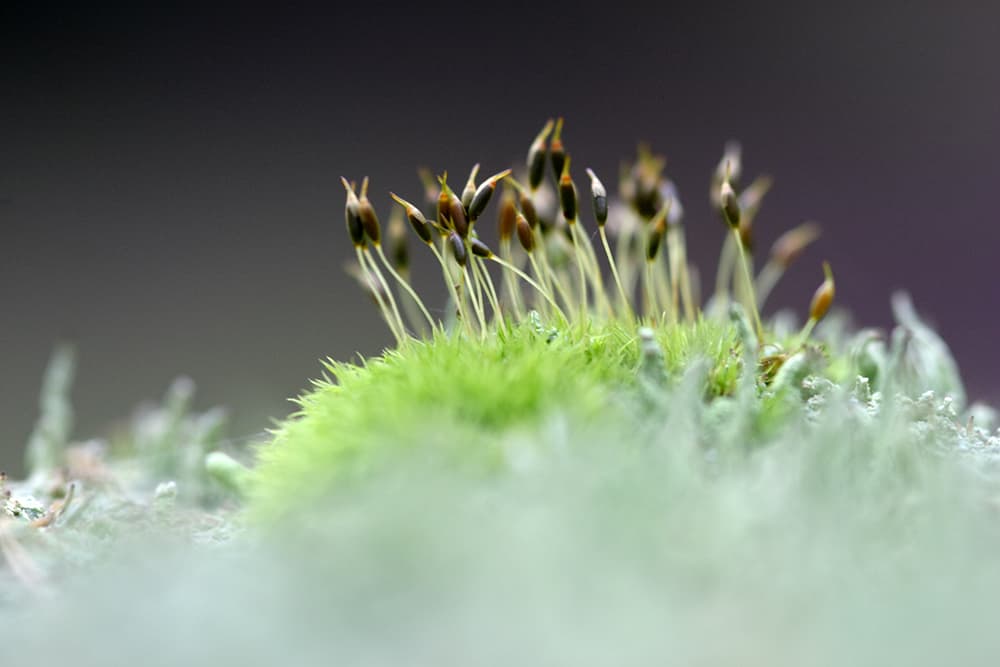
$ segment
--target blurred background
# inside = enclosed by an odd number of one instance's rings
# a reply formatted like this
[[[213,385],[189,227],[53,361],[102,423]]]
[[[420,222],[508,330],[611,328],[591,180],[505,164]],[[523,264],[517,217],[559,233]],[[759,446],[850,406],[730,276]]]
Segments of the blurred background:
[[[565,115],[564,139],[577,167],[592,166],[609,183],[641,139],[665,155],[686,207],[691,255],[710,275],[725,231],[708,207],[708,179],[728,138],[742,141],[747,175],[769,172],[777,181],[756,224],[761,253],[782,230],[810,218],[824,224],[824,238],[797,264],[770,302],[804,311],[828,258],[837,273],[838,297],[863,325],[890,325],[889,294],[904,286],[953,348],[973,397],[1000,403],[1000,357],[993,351],[999,326],[997,191],[1000,103],[1000,4],[885,1],[876,3],[735,3],[559,5],[552,3],[398,7],[371,2],[342,7],[200,5],[99,7],[11,2],[0,8],[0,467],[20,472],[21,451],[33,424],[42,370],[56,341],[75,341],[81,361],[74,395],[78,437],[100,435],[141,400],[159,397],[177,374],[189,375],[199,384],[198,404],[230,407],[234,437],[259,431],[293,409],[288,401],[320,373],[320,358],[375,354],[391,340],[387,328],[341,268],[352,252],[343,230],[341,177],[372,177],[373,201],[387,219],[390,189],[418,199],[417,165],[450,172],[462,181],[475,161],[489,174],[523,159],[530,141],[549,116]],[[425,288],[445,296],[427,263]]]

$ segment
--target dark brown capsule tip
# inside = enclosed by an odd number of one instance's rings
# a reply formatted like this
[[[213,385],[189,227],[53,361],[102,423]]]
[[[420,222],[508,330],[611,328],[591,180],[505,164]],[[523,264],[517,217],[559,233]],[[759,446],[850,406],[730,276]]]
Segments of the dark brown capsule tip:
[[[525,216],[519,213],[516,217],[516,230],[519,241],[521,245],[526,252],[530,253],[534,250],[535,244],[534,234],[531,226]]]
[[[467,254],[465,244],[462,238],[457,235],[453,230],[448,237],[448,241],[453,257],[460,266],[466,266],[467,262]]]
[[[478,239],[470,239],[470,247],[474,256],[488,259],[492,257],[493,253],[487,245]]]

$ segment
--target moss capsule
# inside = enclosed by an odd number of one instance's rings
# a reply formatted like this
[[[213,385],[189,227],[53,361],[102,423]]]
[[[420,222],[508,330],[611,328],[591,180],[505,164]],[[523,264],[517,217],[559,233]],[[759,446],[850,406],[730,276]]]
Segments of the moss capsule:
[[[362,195],[359,201],[359,207],[358,212],[366,235],[374,244],[378,245],[381,239],[380,224],[373,206],[366,195]]]
[[[576,222],[578,209],[578,203],[576,187],[572,180],[569,171],[570,161],[567,157],[563,164],[563,169],[559,181],[559,195],[562,212],[565,219],[568,223],[572,224]]]
[[[535,246],[534,231],[524,215],[519,213],[516,217],[516,230],[519,241],[524,250],[529,253],[533,251]]]
[[[538,227],[539,221],[539,217],[531,195],[523,191],[520,193],[519,204],[520,208],[531,229],[533,230]]]
[[[449,235],[448,239],[448,243],[454,258],[459,265],[463,267],[467,265],[467,254],[465,245],[463,240],[456,232],[452,231]]]
[[[391,197],[402,206],[409,222],[414,231],[423,242],[428,244],[433,242],[433,231],[431,225],[426,219],[422,212],[415,206],[399,197],[394,193],[390,193]]]
[[[474,217],[468,215],[470,205],[477,190],[475,182],[480,168],[480,164],[476,163],[471,170],[465,186],[462,192],[461,199],[462,203],[467,215],[470,219],[474,219]]]
[[[345,178],[341,177],[347,196],[345,206],[345,221],[349,236],[355,247],[362,247],[366,244],[364,228],[360,215],[359,206],[359,201],[351,185]]]
[[[527,160],[529,183],[532,190],[536,189],[540,186],[543,179],[546,159],[546,141],[548,136],[551,132],[554,124],[550,118],[536,137],[532,143],[528,153]]]
[[[467,238],[469,231],[469,225],[464,206],[458,196],[451,192],[449,196],[449,217],[453,230],[462,238]]]
[[[470,247],[472,252],[475,256],[487,259],[491,258],[493,254],[489,247],[484,242],[474,238],[470,240]]]
[[[517,210],[513,195],[508,189],[504,194],[501,200],[498,218],[498,236],[502,243],[510,240],[516,232],[516,224]]]
[[[556,181],[558,182],[562,175],[566,158],[566,154],[561,137],[561,132],[563,125],[563,118],[560,117],[556,122],[554,132],[550,143],[549,152]]]
[[[605,225],[608,215],[608,209],[607,192],[605,187],[592,170],[588,168],[586,171],[591,180],[591,192],[595,217],[598,225],[602,227]]]
[[[835,293],[835,285],[831,267],[828,262],[824,262],[823,266],[825,277],[824,281],[815,292],[811,302],[809,315],[811,319],[818,322],[826,315],[834,299]]]
[[[474,194],[468,207],[468,216],[469,220],[474,221],[478,219],[485,210],[490,200],[498,182],[510,174],[510,170],[508,169],[492,176],[481,184]]]

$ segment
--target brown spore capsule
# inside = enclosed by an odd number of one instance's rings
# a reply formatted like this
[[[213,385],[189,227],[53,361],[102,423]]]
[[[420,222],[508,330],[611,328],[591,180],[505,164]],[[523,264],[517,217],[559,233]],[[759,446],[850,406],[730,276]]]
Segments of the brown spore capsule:
[[[606,188],[593,171],[589,167],[586,171],[591,180],[591,190],[594,212],[597,223],[600,227],[604,226],[607,220],[608,214],[608,205]]]
[[[464,267],[467,263],[467,254],[465,244],[463,240],[456,232],[452,231],[449,235],[448,239],[448,243],[454,258],[459,265]]]
[[[450,190],[447,185],[447,171],[442,176],[438,177],[440,188],[437,195],[436,212],[437,223],[441,228],[450,229]]]
[[[411,226],[420,239],[425,243],[429,244],[433,242],[433,233],[431,225],[426,219],[422,212],[415,206],[399,197],[394,193],[390,193],[390,196],[403,207],[407,218]]]
[[[373,206],[366,196],[364,194],[359,200],[359,207],[358,211],[366,235],[371,242],[377,245],[380,243],[381,236],[380,231],[380,224]]]
[[[464,206],[459,198],[452,192],[449,196],[449,218],[453,230],[462,238],[467,238],[469,231],[469,225]]]
[[[550,143],[549,152],[556,181],[558,182],[562,175],[566,158],[566,152],[561,137],[561,132],[563,124],[563,118],[560,117],[556,123],[554,132]]]
[[[537,189],[541,184],[544,177],[544,173],[546,157],[546,139],[551,132],[554,124],[550,118],[541,131],[535,138],[529,150],[527,160],[529,183],[532,190]]]
[[[828,262],[824,262],[823,266],[825,277],[824,281],[815,292],[811,302],[809,314],[811,319],[818,322],[826,315],[835,297],[835,285],[831,267]]]
[[[469,221],[474,221],[478,219],[485,210],[490,200],[498,182],[510,174],[510,170],[508,169],[492,176],[481,184],[474,194],[467,209]]]
[[[475,256],[487,259],[491,258],[493,254],[489,247],[483,242],[478,239],[474,238],[470,240],[470,247],[472,252]]]
[[[564,218],[570,224],[575,224],[577,217],[577,210],[578,202],[576,189],[569,172],[570,160],[567,158],[564,163],[562,172],[559,181],[559,194],[561,207]]]
[[[521,211],[526,219],[532,230],[538,227],[539,221],[539,217],[532,198],[531,195],[523,191],[520,194],[519,203]]]
[[[535,244],[534,232],[530,224],[524,215],[519,213],[516,217],[516,232],[520,243],[522,247],[526,252],[530,253],[534,250]]]
[[[504,194],[501,200],[498,218],[498,236],[502,243],[510,240],[516,232],[516,226],[517,210],[513,195],[508,189]]]

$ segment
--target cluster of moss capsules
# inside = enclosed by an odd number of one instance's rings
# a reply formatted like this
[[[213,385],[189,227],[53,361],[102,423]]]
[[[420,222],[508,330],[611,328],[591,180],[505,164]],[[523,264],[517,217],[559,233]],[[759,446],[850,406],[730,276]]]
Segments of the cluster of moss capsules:
[[[769,342],[758,312],[785,270],[819,234],[819,227],[810,221],[788,231],[775,242],[764,268],[755,273],[750,250],[754,220],[772,181],[763,175],[741,189],[742,161],[739,144],[728,143],[711,180],[710,201],[732,233],[723,242],[713,295],[703,304],[700,276],[688,259],[681,206],[674,184],[664,174],[665,160],[640,145],[637,159],[620,174],[618,200],[609,199],[607,188],[592,169],[586,169],[601,252],[597,251],[581,219],[578,192],[571,173],[571,160],[562,141],[563,119],[549,120],[533,140],[518,178],[507,168],[478,183],[479,165],[473,167],[460,195],[449,186],[446,172],[435,179],[423,171],[424,200],[420,206],[390,192],[397,205],[389,226],[392,262],[382,248],[381,225],[368,195],[368,178],[358,186],[344,178],[346,226],[357,257],[350,270],[372,297],[400,347],[413,338],[439,331],[482,339],[499,329],[536,317],[560,327],[581,327],[617,320],[636,327],[692,324],[705,317],[727,317],[732,305],[739,305],[751,318],[758,343]],[[411,284],[404,220],[438,261],[451,304],[443,321],[435,318]],[[829,265],[824,263],[825,278],[812,299],[808,320],[794,344],[804,346],[816,323],[825,316],[834,298],[834,281]],[[480,222],[499,186],[503,186],[497,218],[497,253],[482,240]],[[487,264],[497,264],[502,280],[495,282]],[[601,262],[605,262],[614,289],[609,289]],[[396,295],[385,273],[389,274],[401,293]],[[551,164],[551,183],[545,176]]]

